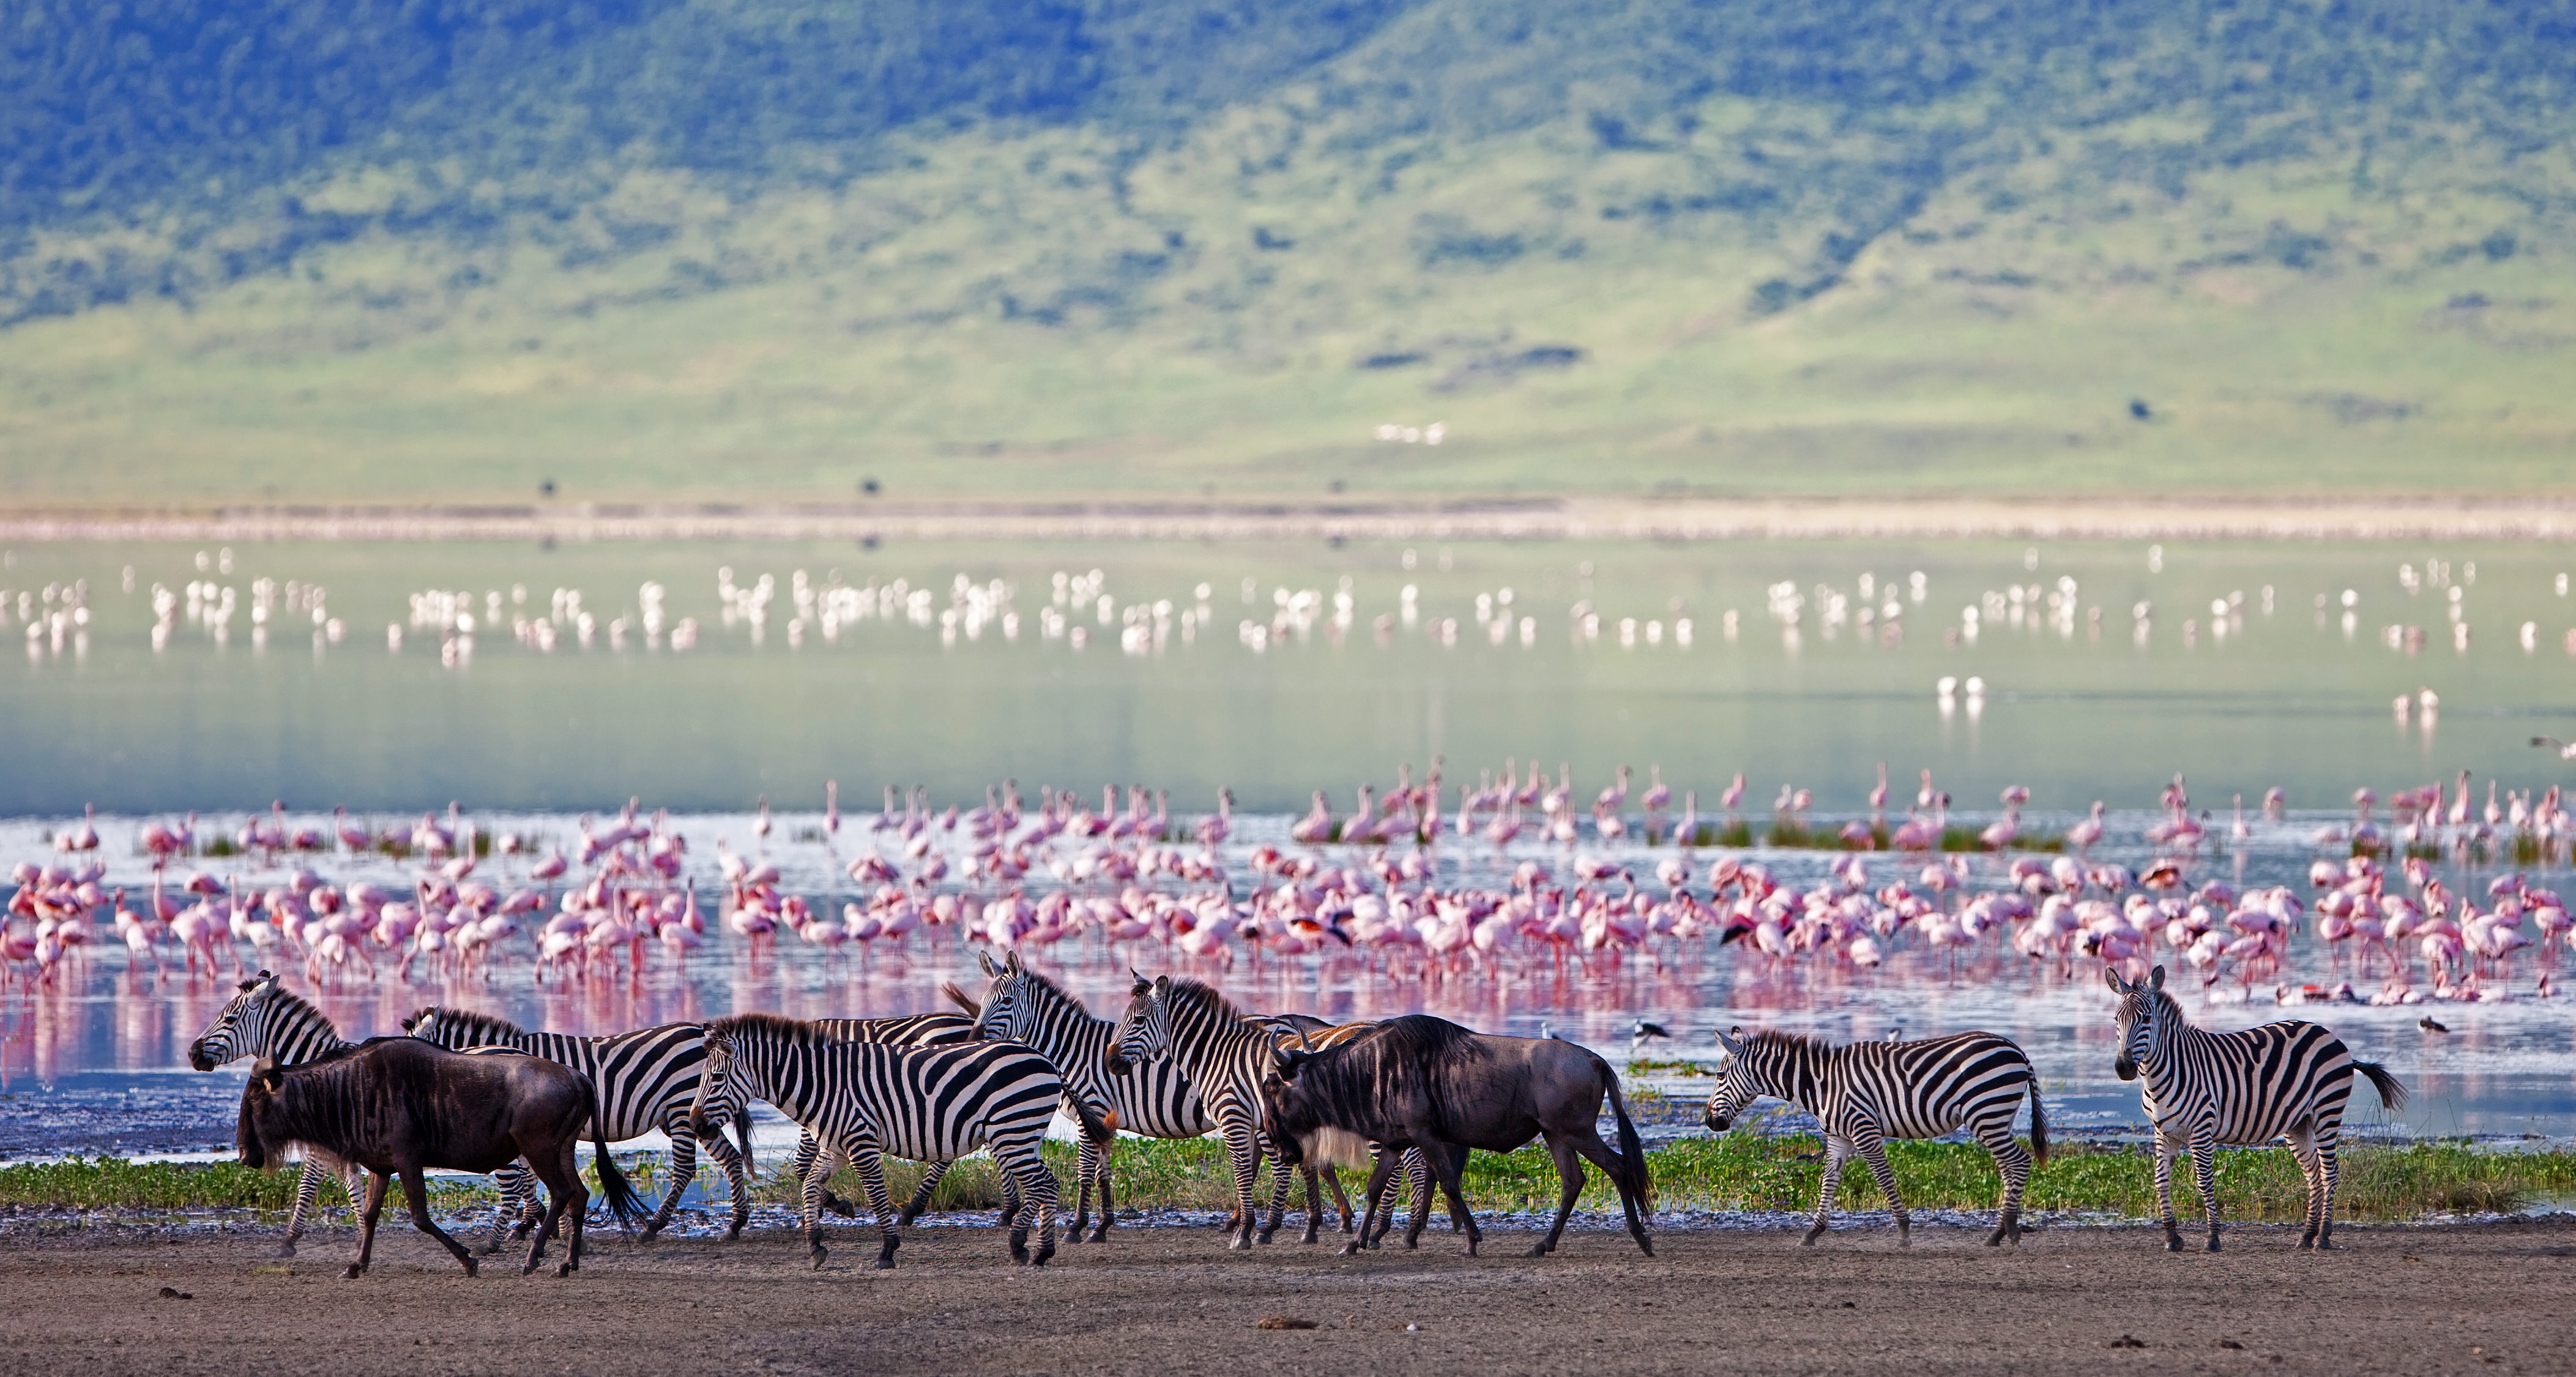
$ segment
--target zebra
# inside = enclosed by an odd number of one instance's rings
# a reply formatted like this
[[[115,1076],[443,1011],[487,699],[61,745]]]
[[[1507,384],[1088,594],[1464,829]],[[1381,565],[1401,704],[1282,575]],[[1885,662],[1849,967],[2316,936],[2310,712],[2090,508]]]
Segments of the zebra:
[[[2131,983],[2106,966],[2105,981],[2118,996],[2120,1041],[2113,1068],[2122,1081],[2143,1078],[2142,1103],[2155,1132],[2155,1185],[2169,1251],[2184,1249],[2172,1201],[2171,1180],[2174,1159],[2188,1150],[2208,1218],[2207,1252],[2222,1249],[2213,1157],[2218,1146],[2286,1142],[2298,1161],[2306,1190],[2305,1227],[2299,1247],[2331,1250],[2332,1209],[2339,1174],[2337,1152],[2341,1122],[2356,1070],[2370,1080],[2387,1110],[2403,1110],[2407,1091],[2383,1065],[2355,1060],[2341,1041],[2321,1025],[2293,1020],[2220,1035],[2188,1024],[2178,1003],[2163,991],[2165,970],[2157,965],[2145,981]]]
[[[834,1040],[903,1047],[953,1046],[975,1041],[973,1020],[954,1014],[936,1012],[875,1019],[860,1018],[811,1020],[812,1025]],[[931,1196],[948,1169],[947,1162],[933,1163],[901,1213],[901,1222],[908,1226],[927,1209]],[[803,1182],[819,1154],[819,1143],[812,1131],[800,1129],[798,1144],[789,1169],[792,1179]],[[822,1205],[844,1217],[854,1217],[856,1207],[825,1185]],[[1006,1183],[1006,1210],[1012,1206]],[[750,1157],[746,1133],[745,1156]]]
[[[263,1058],[284,1066],[299,1065],[358,1045],[340,1036],[333,1022],[316,1007],[281,986],[276,975],[266,969],[240,983],[237,992],[190,1046],[190,1063],[197,1071],[210,1072],[227,1063],[245,1058]],[[279,1256],[294,1257],[305,1214],[312,1210],[324,1180],[339,1179],[354,1210],[362,1197],[363,1169],[344,1165],[336,1172],[318,1156],[305,1158]]]
[[[702,1027],[694,1022],[663,1025],[602,1037],[528,1031],[513,1022],[488,1014],[431,1005],[402,1022],[411,1035],[456,1051],[506,1049],[557,1062],[587,1075],[597,1088],[600,1137],[614,1143],[659,1130],[669,1136],[672,1178],[640,1238],[650,1243],[666,1225],[697,1171],[697,1144],[702,1141],[727,1178],[733,1206],[727,1239],[737,1239],[749,1220],[749,1114],[739,1100],[710,1104],[702,1121],[716,1130],[710,1135],[692,1132],[691,1108],[699,1087],[704,1053]],[[485,1252],[498,1248],[506,1221],[517,1218],[522,1236],[534,1221],[536,1201],[530,1174],[514,1166],[495,1174],[504,1202]],[[722,1136],[729,1123],[741,1138],[739,1151]]]
[[[1705,1120],[1713,1131],[1722,1132],[1756,1098],[1777,1097],[1815,1115],[1824,1130],[1827,1152],[1815,1218],[1801,1245],[1812,1245],[1827,1229],[1843,1171],[1855,1153],[1865,1161],[1894,1214],[1900,1247],[1910,1244],[1910,1220],[1884,1149],[1884,1140],[1931,1138],[1966,1126],[1990,1153],[2004,1182],[2000,1218],[1986,1244],[2019,1243],[2022,1198],[2034,1164],[2046,1165],[2046,1121],[2035,1073],[2025,1053],[2012,1040],[1987,1032],[1969,1032],[1910,1042],[1868,1042],[1836,1047],[1808,1038],[1772,1032],[1749,1034],[1739,1026],[1718,1039],[1723,1054]],[[2031,1148],[2026,1151],[2011,1132],[2016,1111],[2027,1094],[2031,1112]]]
[[[1229,1248],[1248,1248],[1255,1240],[1258,1212],[1253,1193],[1262,1157],[1269,1151],[1262,1127],[1261,1082],[1275,1064],[1275,1050],[1286,1038],[1306,1039],[1306,1045],[1321,1047],[1297,1020],[1244,1014],[1213,988],[1194,980],[1161,976],[1150,982],[1138,975],[1128,1005],[1113,1030],[1102,1065],[1110,1077],[1126,1077],[1138,1064],[1168,1063],[1189,1081],[1225,1143],[1239,1199]],[[1274,1178],[1272,1222],[1259,1230],[1258,1242],[1269,1243],[1284,1210],[1289,1168],[1283,1159]],[[1310,1177],[1308,1242],[1315,1241],[1318,1200]]]
[[[886,1153],[941,1164],[988,1146],[1020,1202],[1011,1222],[1010,1249],[1015,1262],[1041,1266],[1055,1253],[1057,1189],[1039,1150],[1065,1086],[1050,1062],[1032,1048],[1005,1041],[913,1049],[835,1040],[819,1027],[774,1015],[748,1012],[704,1024],[706,1063],[697,1110],[737,1097],[767,1100],[817,1136],[822,1157],[804,1179],[800,1210],[816,1269],[827,1257],[820,1224],[823,1183],[844,1159],[857,1165],[883,1233],[876,1268],[892,1268],[901,1226],[886,1188],[883,1165]],[[1034,1257],[1025,1242],[1032,1215],[1041,1232]],[[1095,1119],[1082,1125],[1087,1135],[1107,1132]]]

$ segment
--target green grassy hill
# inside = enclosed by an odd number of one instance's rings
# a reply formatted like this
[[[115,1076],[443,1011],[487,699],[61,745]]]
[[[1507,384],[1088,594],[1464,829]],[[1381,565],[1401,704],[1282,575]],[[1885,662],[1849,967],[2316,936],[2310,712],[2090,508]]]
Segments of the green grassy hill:
[[[848,500],[871,478],[893,497],[1592,491],[1733,493],[2576,492],[2568,254],[2576,245],[2576,7],[2479,4],[1622,3],[1588,7],[1452,0],[1276,7],[1213,0],[832,6],[776,1],[142,4],[16,6],[1,82],[0,223],[0,476],[12,506],[535,496]],[[1373,437],[1440,422],[1438,447]]]

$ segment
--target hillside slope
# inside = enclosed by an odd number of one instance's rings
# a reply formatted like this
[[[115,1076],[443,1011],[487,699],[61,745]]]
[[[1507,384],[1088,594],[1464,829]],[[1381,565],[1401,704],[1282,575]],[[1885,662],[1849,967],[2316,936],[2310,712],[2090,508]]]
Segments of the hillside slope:
[[[2576,491],[2568,373],[2576,30],[2569,5],[1670,3],[1171,3],[802,4],[791,0],[213,4],[150,0],[120,7],[20,4],[1,74],[0,211],[0,469],[14,505],[513,496],[846,499],[868,480],[895,494],[1510,492]]]

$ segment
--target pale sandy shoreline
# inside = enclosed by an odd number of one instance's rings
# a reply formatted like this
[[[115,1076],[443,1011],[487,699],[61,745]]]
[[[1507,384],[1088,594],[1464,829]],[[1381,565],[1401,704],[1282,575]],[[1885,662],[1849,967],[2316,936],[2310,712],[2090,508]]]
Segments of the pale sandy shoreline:
[[[2427,497],[2336,500],[2088,497],[2041,501],[1964,498],[1873,499],[1520,497],[1328,503],[1154,500],[808,504],[622,503],[247,505],[186,509],[115,508],[0,511],[0,541],[19,543],[82,541],[660,541],[675,540],[884,541],[1158,541],[1451,540],[1650,541],[1908,539],[2148,540],[2426,540],[2565,541],[2576,538],[2576,499],[2503,501]]]

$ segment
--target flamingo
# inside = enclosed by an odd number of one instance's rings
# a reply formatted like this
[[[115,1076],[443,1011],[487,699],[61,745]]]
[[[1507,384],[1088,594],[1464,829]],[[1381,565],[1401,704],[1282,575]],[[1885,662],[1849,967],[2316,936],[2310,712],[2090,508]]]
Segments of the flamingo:
[[[827,779],[827,797],[823,828],[827,838],[836,837],[840,827],[840,815],[837,799],[837,780]]]
[[[2080,856],[2087,853],[2090,847],[2100,841],[2104,832],[2103,817],[2106,805],[2101,801],[2097,800],[2092,803],[2089,816],[2070,827],[2066,835],[2066,840]]]

